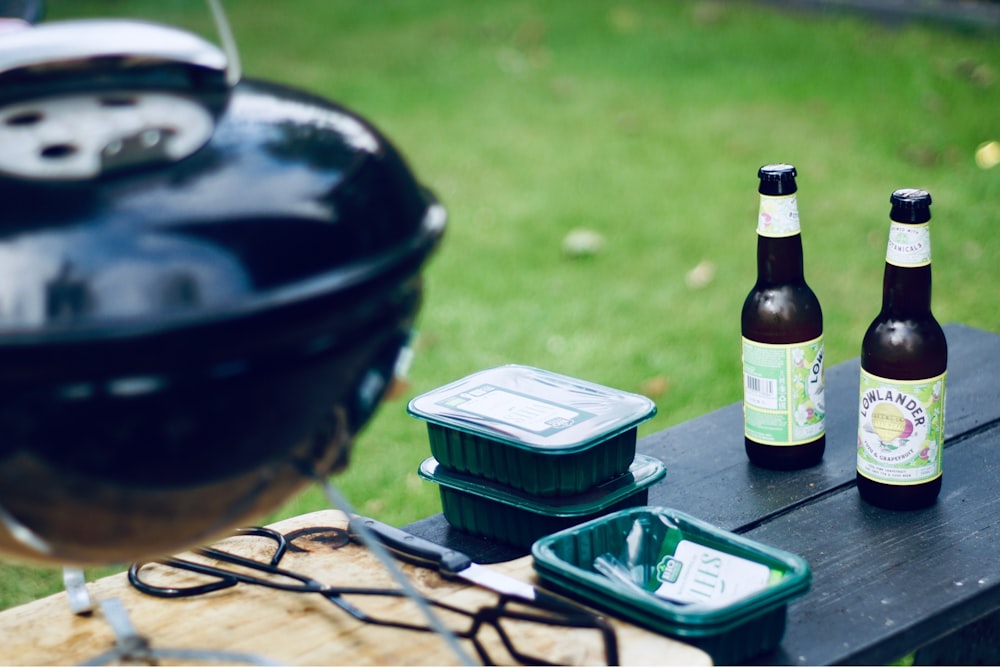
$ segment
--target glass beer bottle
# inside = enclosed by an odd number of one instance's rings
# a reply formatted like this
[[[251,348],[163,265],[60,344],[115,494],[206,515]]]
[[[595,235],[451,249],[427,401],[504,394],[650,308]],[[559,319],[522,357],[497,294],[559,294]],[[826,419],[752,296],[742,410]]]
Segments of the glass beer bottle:
[[[931,259],[929,225],[931,197],[925,190],[901,189],[891,195],[890,229],[887,247],[881,311],[868,328],[862,341],[857,462],[857,487],[862,498],[872,504],[891,509],[914,509],[934,504],[941,488],[947,343],[942,329],[931,312]]]
[[[796,195],[796,169],[787,163],[762,166],[758,172],[760,197],[757,230],[757,281],[744,302],[741,319],[744,404],[745,451],[751,462],[762,467],[785,470],[809,467],[820,463],[825,449],[825,428],[823,320],[819,301],[804,279],[802,245]]]

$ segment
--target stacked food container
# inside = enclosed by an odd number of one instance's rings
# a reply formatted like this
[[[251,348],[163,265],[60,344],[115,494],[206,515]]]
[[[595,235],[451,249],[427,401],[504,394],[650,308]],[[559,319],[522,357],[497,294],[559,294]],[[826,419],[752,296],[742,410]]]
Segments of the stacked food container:
[[[476,373],[412,399],[408,413],[427,422],[432,456],[420,464],[419,475],[440,486],[443,515],[452,526],[527,549],[539,538],[618,510],[646,504],[649,487],[667,474],[663,463],[654,458],[636,454],[637,426],[657,414],[655,404],[645,397],[527,366],[505,365]]]
[[[808,591],[812,574],[803,558],[747,539],[670,508],[647,506],[649,487],[667,474],[661,461],[636,453],[637,426],[657,413],[650,399],[531,367],[508,365],[479,372],[411,400],[409,414],[427,422],[432,456],[421,463],[419,475],[439,485],[444,516],[452,526],[532,551],[535,572],[551,588],[646,627],[705,649],[717,664],[741,662],[772,649],[784,635],[787,603]]]

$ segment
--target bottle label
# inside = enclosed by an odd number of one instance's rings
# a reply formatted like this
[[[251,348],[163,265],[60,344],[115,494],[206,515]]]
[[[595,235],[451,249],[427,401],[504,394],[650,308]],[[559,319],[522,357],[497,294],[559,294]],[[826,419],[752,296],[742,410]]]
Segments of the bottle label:
[[[942,474],[942,456],[944,429],[944,405],[946,373],[924,380],[910,381],[890,380],[873,375],[861,369],[857,459],[857,469],[860,474],[876,482],[897,485],[919,484],[933,480]]]
[[[902,267],[914,267],[925,266],[931,263],[931,251],[929,223],[911,225],[891,221],[886,257],[887,263]]]
[[[665,549],[661,554],[650,582],[656,595],[677,602],[705,604],[711,606],[722,606],[767,588],[772,580],[772,570],[767,565],[718,550],[683,538],[677,544],[672,553]]]
[[[786,345],[762,344],[743,337],[744,409],[745,436],[754,441],[770,445],[794,445],[810,443],[825,434],[824,367],[823,363],[824,351],[823,341],[821,336],[811,341]]]
[[[760,199],[757,230],[757,235],[775,238],[793,236],[800,233],[800,226],[796,194],[779,196],[760,195]]]

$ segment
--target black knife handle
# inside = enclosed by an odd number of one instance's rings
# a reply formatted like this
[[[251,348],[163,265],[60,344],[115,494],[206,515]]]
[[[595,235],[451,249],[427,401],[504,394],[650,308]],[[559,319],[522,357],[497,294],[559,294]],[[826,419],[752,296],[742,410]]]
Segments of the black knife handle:
[[[350,518],[349,533],[363,539],[362,529],[356,527],[360,523],[389,550],[401,558],[419,565],[436,569],[444,576],[451,577],[470,566],[473,562],[467,555],[411,534],[405,531],[367,517],[358,516]]]

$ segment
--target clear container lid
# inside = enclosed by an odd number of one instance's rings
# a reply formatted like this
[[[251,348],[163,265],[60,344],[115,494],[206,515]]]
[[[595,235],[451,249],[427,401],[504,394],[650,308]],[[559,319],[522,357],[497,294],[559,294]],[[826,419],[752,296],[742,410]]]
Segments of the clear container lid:
[[[483,436],[525,449],[539,449],[554,453],[566,453],[580,450],[636,427],[656,414],[656,406],[649,398],[531,367],[511,364],[481,371],[412,399],[408,406],[408,412],[419,419],[475,435]]]

